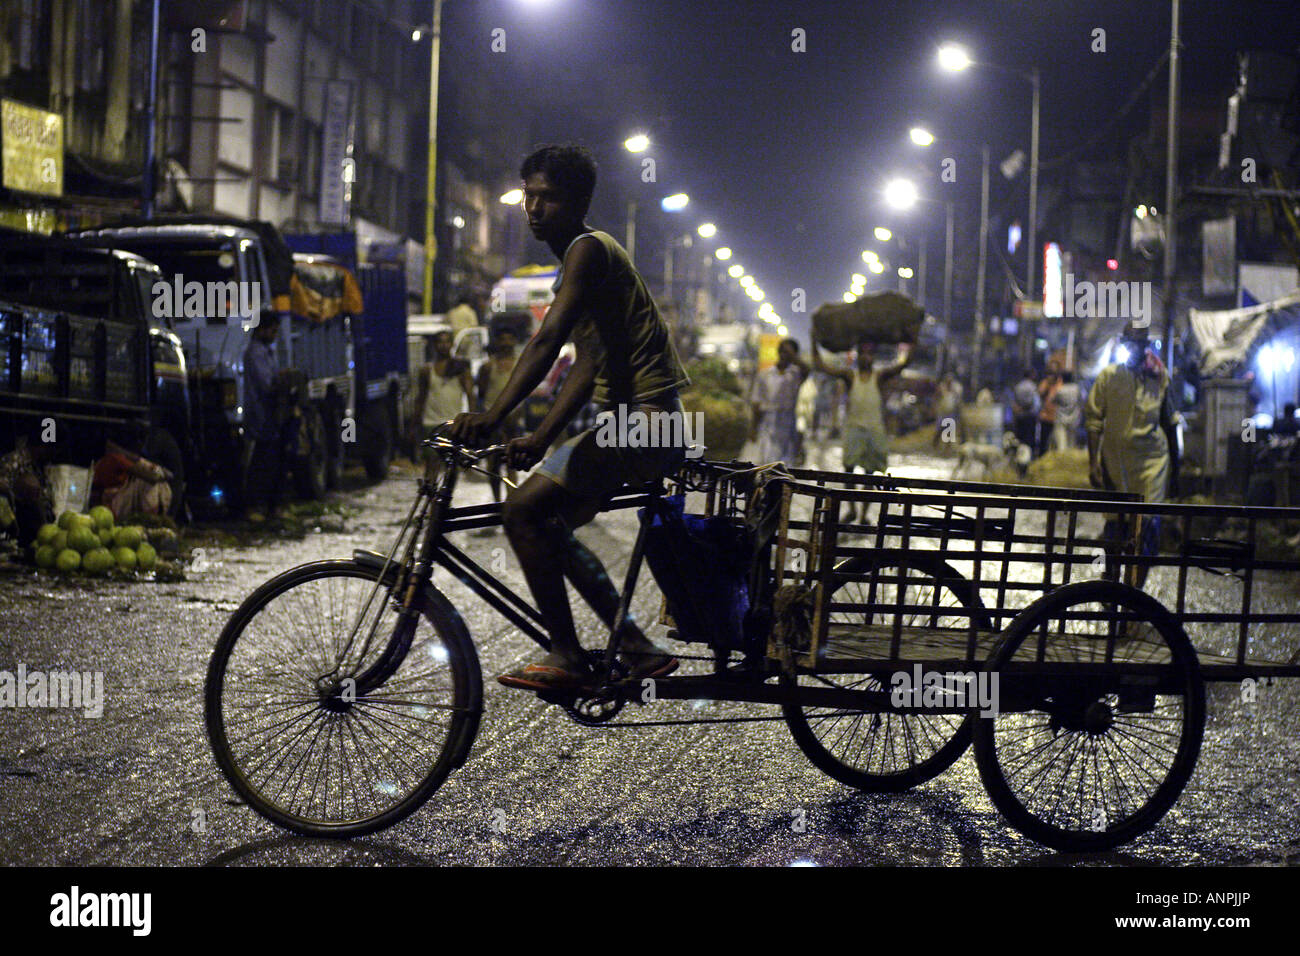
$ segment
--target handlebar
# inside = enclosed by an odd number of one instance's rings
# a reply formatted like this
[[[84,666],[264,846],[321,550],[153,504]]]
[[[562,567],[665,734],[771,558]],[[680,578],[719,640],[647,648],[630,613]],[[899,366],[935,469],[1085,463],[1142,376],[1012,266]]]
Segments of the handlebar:
[[[472,449],[462,443],[440,436],[422,440],[421,445],[445,452],[450,452],[453,456],[462,460],[461,464],[472,465],[486,458],[503,451],[508,447],[508,443],[499,443],[479,449]]]

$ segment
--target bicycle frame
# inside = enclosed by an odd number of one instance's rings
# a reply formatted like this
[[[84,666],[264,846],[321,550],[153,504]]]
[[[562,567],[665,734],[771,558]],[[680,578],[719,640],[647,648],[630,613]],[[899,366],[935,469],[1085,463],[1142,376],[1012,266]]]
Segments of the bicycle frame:
[[[420,593],[432,585],[435,567],[444,568],[543,649],[551,649],[538,609],[445,538],[448,533],[501,525],[501,504],[494,503],[453,508],[451,503],[461,467],[449,454],[443,458],[447,465],[435,483],[422,477],[416,506],[412,510],[417,533],[402,558],[395,557],[407,530],[405,525],[389,555],[359,551],[356,556],[375,566],[407,571],[409,577],[395,581],[390,593],[400,592],[400,612],[409,625],[398,624],[377,662],[357,678],[358,693],[378,686],[399,667],[412,640]],[[912,708],[889,707],[889,692],[804,685],[793,688],[767,682],[775,674],[766,670],[735,672],[720,665],[716,674],[656,678],[656,699],[701,700],[724,700],[776,705],[794,702],[809,706],[856,708],[873,705],[903,713]],[[641,522],[620,595],[619,610],[603,654],[603,682],[607,684],[615,681],[614,662],[618,652],[617,637],[628,612],[644,558],[645,536],[649,522]],[[613,496],[601,512],[637,507],[661,508],[664,490],[662,481],[652,488],[627,488]]]

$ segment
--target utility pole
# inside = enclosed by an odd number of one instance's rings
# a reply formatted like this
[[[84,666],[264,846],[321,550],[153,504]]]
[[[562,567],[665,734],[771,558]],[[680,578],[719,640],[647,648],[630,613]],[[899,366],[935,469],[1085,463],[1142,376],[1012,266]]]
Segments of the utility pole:
[[[1166,367],[1171,367],[1175,309],[1176,232],[1177,226],[1176,201],[1177,151],[1177,125],[1179,94],[1179,30],[1180,8],[1179,0],[1172,0],[1169,72],[1165,205],[1165,225],[1163,273],[1164,327],[1162,339],[1162,356]]]
[[[435,221],[437,149],[437,127],[442,0],[434,0],[434,9],[431,28],[430,77],[430,99],[428,125],[428,144],[426,189],[424,269],[422,312],[427,315],[432,312],[433,271],[437,253]]]
[[[156,190],[155,177],[155,158],[156,144],[159,29],[159,12],[160,0],[151,0],[151,26],[149,56],[149,70],[145,122],[145,152],[141,183],[142,213],[146,219],[153,217]]]
[[[973,391],[978,384],[982,366],[982,351],[986,325],[985,312],[985,282],[989,221],[988,211],[989,205],[989,176],[990,154],[988,144],[981,146],[982,163],[981,198],[976,286],[975,319],[975,330],[971,377],[971,387]]]
[[[628,201],[625,236],[625,247],[630,261],[635,265],[636,226],[637,202],[635,198]]]
[[[954,225],[954,204],[950,199],[946,204],[945,261],[943,287],[943,316],[946,333],[949,328],[951,316],[952,283],[953,271]]]
[[[1036,65],[1030,75],[1032,91],[1031,147],[1029,193],[1028,252],[1027,298],[1032,301],[1037,290],[1037,208],[1039,161],[1040,93],[1039,71]]]
[[[926,236],[923,231],[920,240],[917,279],[918,279],[917,294],[918,303],[924,311],[926,304],[926,277],[927,257]]]

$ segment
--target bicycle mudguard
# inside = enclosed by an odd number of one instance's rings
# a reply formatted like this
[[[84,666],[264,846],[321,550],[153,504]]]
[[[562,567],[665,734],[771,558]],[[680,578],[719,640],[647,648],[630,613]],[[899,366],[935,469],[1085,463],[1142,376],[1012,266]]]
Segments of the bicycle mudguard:
[[[472,673],[469,690],[470,697],[467,720],[463,737],[463,745],[459,747],[453,766],[460,767],[467,760],[472,743],[476,737],[483,710],[483,683],[476,649],[465,621],[453,603],[430,581],[423,590],[422,594],[430,610],[443,616],[456,633],[451,636],[453,640],[458,639],[464,644],[460,651],[468,658]],[[389,560],[384,554],[366,549],[354,549],[352,557],[356,563],[380,571]]]

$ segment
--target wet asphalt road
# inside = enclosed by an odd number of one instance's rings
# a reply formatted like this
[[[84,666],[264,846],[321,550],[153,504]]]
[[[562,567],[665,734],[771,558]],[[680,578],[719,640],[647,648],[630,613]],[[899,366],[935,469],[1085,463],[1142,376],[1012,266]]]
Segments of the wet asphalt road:
[[[61,711],[0,710],[0,862],[37,865],[510,864],[978,865],[1109,864],[1300,864],[1300,681],[1261,687],[1256,703],[1242,704],[1237,687],[1211,685],[1208,723],[1198,768],[1179,801],[1154,831],[1115,852],[1087,857],[1060,856],[1020,836],[1003,820],[985,795],[969,752],[941,777],[903,795],[862,795],[822,775],[798,749],[783,723],[587,729],[529,694],[502,688],[490,677],[536,655],[534,645],[441,572],[438,579],[469,624],[486,678],[486,712],[470,757],[420,811],[387,831],[351,842],[311,840],[281,832],[238,802],[213,762],[202,726],[202,687],[210,651],[230,612],[259,582],[292,565],[388,543],[409,506],[413,480],[395,476],[378,486],[344,493],[360,511],[343,533],[311,533],[305,539],[209,552],[210,567],[176,583],[74,582],[28,574],[0,579],[0,668],[103,670],[106,696],[102,719]],[[603,515],[580,534],[620,581],[635,530],[631,511]],[[774,715],[777,710],[751,705],[663,702],[623,712],[626,719]],[[503,537],[462,535],[464,548],[481,563],[505,559],[504,579],[523,589]],[[658,599],[643,585],[635,608],[641,621],[653,620]],[[464,503],[488,500],[485,482],[465,481],[457,496]],[[914,458],[898,462],[906,474],[940,473],[934,461]],[[593,627],[594,617],[578,603],[579,626]]]

